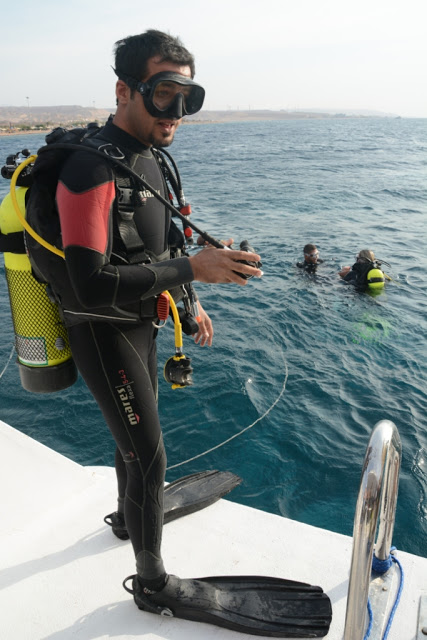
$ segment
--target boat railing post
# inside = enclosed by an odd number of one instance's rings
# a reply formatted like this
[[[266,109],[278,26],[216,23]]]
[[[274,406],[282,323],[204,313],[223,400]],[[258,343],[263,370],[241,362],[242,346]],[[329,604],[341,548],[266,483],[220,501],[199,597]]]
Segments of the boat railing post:
[[[366,624],[367,605],[375,539],[377,528],[376,557],[380,560],[386,560],[389,556],[394,525],[401,457],[401,440],[397,429],[393,422],[384,419],[376,424],[372,433],[365,456],[355,514],[353,536],[353,546],[347,602],[344,640],[363,640]]]

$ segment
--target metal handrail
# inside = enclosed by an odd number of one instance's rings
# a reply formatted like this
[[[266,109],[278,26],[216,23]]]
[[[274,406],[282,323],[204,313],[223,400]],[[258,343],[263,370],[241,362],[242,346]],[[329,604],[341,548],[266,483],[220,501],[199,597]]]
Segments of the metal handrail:
[[[375,425],[367,449],[364,462],[354,521],[352,557],[347,602],[344,640],[362,640],[365,632],[368,596],[375,538],[379,518],[378,536],[375,546],[375,555],[380,560],[386,560],[389,556],[394,525],[401,457],[401,440],[397,429],[393,422],[384,419]]]

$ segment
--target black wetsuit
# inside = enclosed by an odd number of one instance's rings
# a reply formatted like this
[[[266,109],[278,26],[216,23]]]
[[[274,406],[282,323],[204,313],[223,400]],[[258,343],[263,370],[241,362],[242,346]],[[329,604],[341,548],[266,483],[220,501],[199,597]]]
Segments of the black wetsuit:
[[[189,260],[185,257],[149,264],[125,264],[129,256],[119,228],[121,218],[117,208],[116,184],[111,163],[83,150],[72,154],[61,171],[57,192],[57,200],[69,282],[57,293],[61,298],[69,326],[70,343],[76,365],[98,404],[117,444],[116,463],[119,492],[119,511],[124,510],[126,523],[137,561],[138,574],[149,582],[165,573],[160,553],[163,519],[163,489],[166,459],[157,407],[157,385],[156,330],[152,322],[155,315],[153,295],[181,284],[192,282],[193,274]],[[169,211],[149,193],[143,193],[146,202],[135,208],[134,221],[147,253],[163,258],[168,257],[168,236],[171,222]],[[148,183],[166,197],[166,185],[152,151],[112,124],[108,124],[100,134],[125,153],[133,169],[144,176]],[[145,316],[140,322],[115,320],[86,320],[81,310],[90,314],[114,315],[119,308]]]
[[[367,277],[368,272],[375,266],[372,262],[356,262],[352,267],[350,271],[344,276],[343,280],[350,283],[354,285],[357,290],[362,292],[366,290],[368,286]]]
[[[312,263],[305,261],[296,263],[296,266],[303,269],[308,273],[315,273],[318,265],[323,263],[325,261],[321,259],[318,259],[316,263]]]

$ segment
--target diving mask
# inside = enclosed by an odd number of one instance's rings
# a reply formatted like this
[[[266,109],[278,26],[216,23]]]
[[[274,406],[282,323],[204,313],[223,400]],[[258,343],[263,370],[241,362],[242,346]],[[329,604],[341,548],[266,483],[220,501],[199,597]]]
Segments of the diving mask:
[[[152,117],[163,118],[170,118],[179,119],[186,115],[190,115],[197,112],[202,108],[205,94],[203,87],[202,87],[186,76],[174,72],[166,71],[160,72],[154,75],[145,82],[141,82],[132,77],[115,70],[116,75],[132,89],[137,91],[142,95],[145,107]]]

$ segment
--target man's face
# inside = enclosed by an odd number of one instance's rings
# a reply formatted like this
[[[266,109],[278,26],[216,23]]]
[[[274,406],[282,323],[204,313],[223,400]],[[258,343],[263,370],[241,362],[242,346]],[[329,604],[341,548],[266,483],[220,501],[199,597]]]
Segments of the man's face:
[[[308,263],[313,264],[317,263],[318,259],[318,254],[319,256],[317,249],[308,253],[304,253],[305,261]]]
[[[172,143],[175,132],[182,120],[169,117],[154,117],[150,115],[145,107],[143,99],[140,93],[135,91],[132,99],[130,96],[130,89],[126,87],[128,99],[126,97],[125,109],[118,113],[114,120],[116,124],[122,128],[131,135],[147,146],[166,147]],[[143,80],[145,82],[154,75],[163,71],[170,71],[191,78],[191,71],[189,66],[183,66],[166,61],[160,62],[158,58],[154,57],[149,59],[147,65],[147,73]],[[118,81],[116,90],[120,104],[120,100],[119,93],[124,90],[122,81]]]

